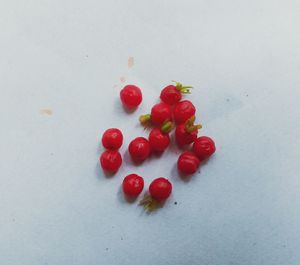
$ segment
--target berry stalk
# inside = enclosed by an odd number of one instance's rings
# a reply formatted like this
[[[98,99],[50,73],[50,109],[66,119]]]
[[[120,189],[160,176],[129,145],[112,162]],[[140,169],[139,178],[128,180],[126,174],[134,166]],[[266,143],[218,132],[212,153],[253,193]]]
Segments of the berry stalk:
[[[179,82],[172,80],[173,83],[174,81],[177,90],[181,92],[183,94],[191,94],[191,88],[194,88],[191,86],[186,86]]]

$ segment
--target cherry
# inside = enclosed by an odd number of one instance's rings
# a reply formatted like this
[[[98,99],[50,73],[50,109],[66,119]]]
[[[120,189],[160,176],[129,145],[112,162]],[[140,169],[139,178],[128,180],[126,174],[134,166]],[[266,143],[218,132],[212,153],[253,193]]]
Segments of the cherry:
[[[136,174],[130,174],[124,178],[122,186],[124,194],[127,196],[132,197],[137,197],[142,191],[144,187],[144,181],[142,177]]]
[[[142,101],[142,93],[140,88],[134,85],[126,85],[120,92],[120,98],[123,104],[126,108],[133,109],[139,106]]]
[[[162,129],[158,128],[153,128],[149,135],[149,141],[151,148],[152,151],[160,153],[164,151],[169,145],[170,143],[170,139],[169,134],[162,131]]]
[[[167,122],[172,120],[172,112],[171,107],[167,104],[163,102],[162,102],[153,106],[151,110],[151,115],[149,114],[144,115],[140,116],[140,122],[145,125],[146,124],[150,122],[154,125],[156,126],[160,126]]]
[[[107,129],[103,134],[102,138],[102,142],[103,146],[107,149],[114,150],[118,150],[122,145],[123,141],[123,137],[122,133],[119,129],[115,128],[109,128],[111,129]]]
[[[190,93],[190,88],[192,88],[192,86],[184,86],[180,83],[175,81],[172,82],[175,82],[175,85],[170,85],[165,87],[161,92],[160,96],[161,100],[167,104],[172,105],[173,105],[181,100],[182,96],[182,94],[186,94]]]
[[[152,181],[152,182],[149,187],[149,194],[145,194],[144,198],[140,201],[139,205],[142,205],[146,210],[151,211],[157,210],[162,204],[170,195],[172,191],[172,185],[170,181],[162,177],[161,177]]]
[[[167,179],[161,177],[154,180],[153,180],[149,187],[149,192],[152,198],[159,202],[166,200],[170,195],[172,191],[172,186],[171,182]]]
[[[213,140],[209,137],[205,136],[200,136],[202,137],[197,138],[194,143],[193,146],[193,151],[201,161],[206,159],[210,157],[216,150],[215,144]]]
[[[185,174],[194,174],[197,170],[199,167],[201,163],[197,156],[194,153],[187,151],[180,155],[177,162],[177,166],[179,171]]]
[[[103,152],[101,156],[100,157],[100,163],[103,170],[113,173],[117,172],[120,167],[122,163],[122,158],[119,152],[117,151],[108,150],[104,152]]]
[[[177,126],[175,132],[175,137],[176,141],[179,146],[187,145],[192,143],[197,139],[198,129],[202,128],[203,127],[199,124],[200,125],[194,125],[195,117],[196,116],[193,116],[189,119],[183,124]]]
[[[181,101],[175,104],[173,112],[174,117],[175,121],[177,124],[181,124],[185,122],[190,118],[195,115],[196,111],[196,109],[194,105],[190,101],[186,100],[182,101]]]
[[[141,162],[148,158],[151,152],[149,141],[146,138],[142,137],[138,137],[131,141],[131,142],[129,145],[128,150],[130,155],[133,160],[133,161],[140,162]]]

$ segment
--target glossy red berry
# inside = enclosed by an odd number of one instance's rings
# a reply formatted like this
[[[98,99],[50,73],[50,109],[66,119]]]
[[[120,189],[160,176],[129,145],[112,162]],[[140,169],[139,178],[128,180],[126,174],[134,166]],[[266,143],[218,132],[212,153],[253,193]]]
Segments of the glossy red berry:
[[[202,128],[201,124],[197,125],[194,124],[195,118],[195,116],[192,116],[191,118],[187,120],[184,124],[177,125],[175,132],[175,139],[178,145],[180,146],[187,145],[192,143],[197,139],[198,129]]]
[[[194,143],[193,146],[193,151],[197,156],[200,160],[204,160],[210,157],[216,150],[215,144],[213,140],[209,137],[205,136],[200,136],[202,137],[197,138]]]
[[[137,197],[142,191],[144,187],[144,181],[142,177],[136,174],[130,174],[124,178],[122,186],[124,194],[127,196],[132,197]]]
[[[134,85],[126,85],[120,92],[120,98],[123,104],[126,108],[133,109],[139,106],[142,101],[142,93],[140,88]]]
[[[163,102],[169,105],[173,105],[180,101],[182,97],[182,93],[186,94],[189,93],[190,93],[190,88],[193,88],[190,86],[183,86],[181,83],[173,81],[175,82],[175,85],[170,85],[165,87],[161,92],[160,97]]]
[[[173,112],[175,121],[177,124],[181,124],[185,122],[190,118],[195,115],[196,111],[196,110],[195,106],[191,102],[187,100],[185,100],[178,102],[174,107],[174,108]]]
[[[100,157],[100,162],[102,169],[108,172],[114,173],[115,172],[119,169],[122,163],[122,158],[119,152],[117,151],[108,150],[104,152],[103,152],[101,156]]]
[[[153,106],[151,110],[151,114],[148,114],[140,116],[139,121],[140,119],[141,124],[146,125],[150,122],[152,124],[156,126],[161,126],[165,123],[172,120],[172,112],[171,107],[167,104],[163,102],[162,102]]]
[[[169,146],[170,142],[170,138],[168,133],[164,133],[160,128],[153,128],[149,135],[149,140],[150,146],[152,151],[160,153],[161,152],[162,152]]]
[[[146,138],[142,137],[138,137],[131,141],[131,142],[129,145],[129,146],[128,150],[131,157],[134,161],[139,162],[143,161],[148,158],[151,152],[151,150],[149,142]]]
[[[154,125],[159,126],[166,122],[167,121],[171,121],[172,119],[172,111],[169,105],[165,103],[161,102],[153,106],[151,110],[151,121]]]
[[[152,182],[149,187],[149,192],[152,198],[159,202],[162,201],[166,200],[170,195],[172,191],[172,185],[170,181],[164,178],[160,177],[152,181]]]
[[[123,141],[123,137],[122,133],[119,129],[115,128],[109,128],[111,129],[107,129],[103,134],[102,138],[102,142],[103,146],[107,149],[114,150],[118,150],[122,145]]]
[[[193,153],[188,151],[183,153],[179,156],[177,163],[177,166],[179,171],[185,174],[193,174],[197,171],[199,167],[201,162],[200,161],[196,155]]]
[[[170,85],[166,87],[161,91],[160,97],[163,102],[170,105],[173,105],[181,100],[182,96],[180,91],[174,85]]]
[[[192,143],[197,139],[198,129],[195,130],[190,132],[186,131],[186,127],[185,124],[181,124],[176,127],[175,133],[175,137],[176,141],[179,146],[187,145]]]

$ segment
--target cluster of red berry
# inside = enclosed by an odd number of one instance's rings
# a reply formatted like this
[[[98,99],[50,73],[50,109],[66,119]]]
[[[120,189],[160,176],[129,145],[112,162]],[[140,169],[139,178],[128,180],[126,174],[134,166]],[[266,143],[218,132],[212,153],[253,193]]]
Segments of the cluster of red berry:
[[[214,142],[211,138],[204,136],[197,138],[198,130],[203,127],[195,122],[196,107],[189,100],[182,100],[182,94],[186,94],[190,93],[191,86],[185,86],[176,81],[174,85],[169,85],[162,90],[160,96],[161,102],[153,106],[150,113],[140,116],[140,123],[144,126],[149,127],[153,127],[147,139],[143,137],[138,137],[131,141],[128,147],[129,153],[133,161],[139,163],[145,160],[153,153],[162,153],[167,149],[171,141],[169,135],[176,125],[175,134],[175,138],[177,145],[181,147],[193,144],[191,149],[182,153],[179,157],[177,163],[178,170],[185,175],[194,174],[198,169],[202,161],[208,159],[216,150]],[[118,150],[122,146],[123,138],[122,132],[116,128],[112,128],[105,131],[102,137],[102,144],[107,150],[103,152],[100,158],[100,164],[104,170],[112,173],[117,172],[122,163],[122,157]],[[149,195],[146,195],[140,203],[150,210],[156,209],[158,205],[169,197],[172,191],[172,185],[170,181],[161,177],[153,180],[149,187]],[[142,101],[142,92],[137,86],[131,85],[127,85],[120,91],[120,98],[122,103],[125,108],[132,109],[137,108]],[[144,187],[144,181],[142,177],[135,174],[130,174],[124,178],[122,186],[124,194],[129,197],[137,197],[142,191]]]

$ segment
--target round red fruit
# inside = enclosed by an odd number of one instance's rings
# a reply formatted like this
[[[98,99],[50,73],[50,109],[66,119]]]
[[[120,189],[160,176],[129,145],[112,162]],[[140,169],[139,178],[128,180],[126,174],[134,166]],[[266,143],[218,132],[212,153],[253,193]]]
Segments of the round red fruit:
[[[142,137],[138,137],[131,141],[131,142],[129,145],[129,146],[128,150],[131,157],[134,161],[139,162],[143,161],[149,157],[151,151],[149,142],[146,138]]]
[[[102,142],[103,146],[107,149],[114,150],[118,150],[122,145],[123,141],[123,137],[122,133],[119,129],[115,128],[109,128],[111,129],[107,129],[103,134],[102,138]]]
[[[193,153],[188,151],[183,153],[179,156],[177,163],[177,166],[179,171],[185,174],[193,174],[197,171],[200,166],[200,161],[196,155]]]
[[[139,106],[142,101],[142,93],[140,88],[134,85],[126,85],[120,92],[120,97],[123,104],[126,108],[133,109]]]
[[[174,110],[173,112],[175,121],[177,124],[181,124],[185,122],[190,118],[195,115],[196,111],[196,110],[195,106],[191,102],[187,100],[184,100],[179,102],[175,105]]]
[[[185,124],[181,124],[176,127],[175,133],[175,137],[176,141],[179,146],[187,145],[192,143],[197,139],[198,129],[195,130],[190,132],[187,131],[186,128]]]
[[[166,200],[170,195],[172,191],[172,185],[170,181],[166,179],[161,177],[154,180],[152,182],[149,187],[149,192],[152,198],[159,202],[162,201]]]
[[[192,143],[197,139],[198,129],[202,128],[202,125],[198,124],[196,125],[194,124],[195,120],[195,116],[190,117],[185,123],[177,126],[175,132],[175,137],[176,141],[179,146],[187,145]]]
[[[200,136],[202,137],[197,138],[194,143],[193,146],[193,151],[197,156],[200,160],[204,160],[210,157],[216,150],[215,144],[213,140],[209,137],[205,136]]]
[[[136,174],[130,174],[124,178],[122,186],[124,194],[127,196],[132,197],[137,197],[142,191],[144,187],[144,181],[142,177]]]
[[[154,125],[159,126],[168,121],[171,121],[172,119],[172,114],[171,107],[167,104],[162,102],[153,106],[151,110],[151,121]]]
[[[160,97],[163,102],[169,105],[173,105],[181,100],[182,96],[181,92],[173,85],[170,85],[166,87],[161,91]]]
[[[103,152],[101,156],[100,157],[100,163],[103,170],[113,173],[117,172],[120,167],[122,163],[122,158],[119,152],[117,151],[108,150],[104,152]]]
[[[175,82],[175,85],[170,85],[165,87],[161,92],[160,97],[163,102],[170,105],[173,105],[180,101],[182,97],[182,94],[186,94],[190,93],[190,88],[192,88],[192,86],[185,86],[178,82],[174,81],[172,82]]]
[[[162,132],[162,130],[158,128],[153,128],[149,135],[149,140],[150,146],[152,151],[160,153],[161,152],[162,152],[169,146],[170,142],[170,138],[168,133],[166,133]]]

